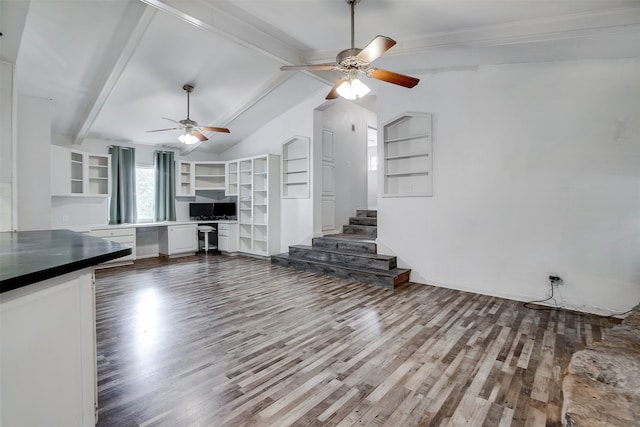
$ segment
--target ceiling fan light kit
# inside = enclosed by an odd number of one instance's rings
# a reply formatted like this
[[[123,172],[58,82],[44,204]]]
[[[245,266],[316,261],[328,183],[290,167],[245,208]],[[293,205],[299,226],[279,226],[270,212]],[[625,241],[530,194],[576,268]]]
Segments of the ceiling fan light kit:
[[[354,78],[345,80],[338,86],[336,90],[339,95],[348,100],[355,100],[361,98],[365,96],[370,92],[370,88],[358,79],[358,78]]]
[[[185,133],[179,136],[178,139],[181,143],[188,145],[196,144],[196,143],[200,142],[200,139],[194,135],[188,132],[185,132]]]
[[[367,77],[390,83],[409,88],[415,87],[420,79],[381,69],[369,68],[370,64],[397,43],[387,36],[378,35],[367,45],[361,49],[355,47],[354,24],[355,5],[361,0],[344,0],[350,5],[351,13],[351,47],[338,53],[335,64],[315,64],[284,66],[280,67],[282,71],[311,70],[321,71],[326,70],[334,70],[342,72],[346,75],[335,84],[325,99],[334,99],[340,96],[350,100],[361,98],[369,93],[370,89],[357,78],[358,73],[362,73]]]
[[[203,131],[227,133],[230,133],[229,129],[219,127],[203,126],[199,126],[197,122],[190,119],[190,94],[195,87],[191,84],[183,84],[183,89],[187,94],[187,118],[179,121],[163,117],[163,119],[168,120],[179,126],[177,127],[164,129],[152,130],[146,132],[158,132],[172,130],[184,129],[184,133],[177,137],[182,144],[191,145],[201,142],[207,141],[209,139],[201,132]]]

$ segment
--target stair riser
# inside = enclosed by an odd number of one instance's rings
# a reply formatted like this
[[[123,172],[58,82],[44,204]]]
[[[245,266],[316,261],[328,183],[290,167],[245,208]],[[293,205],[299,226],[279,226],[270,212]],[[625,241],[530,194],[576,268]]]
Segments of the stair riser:
[[[375,210],[357,210],[356,213],[357,217],[377,217],[377,211]]]
[[[351,217],[349,220],[349,225],[358,225],[373,226],[377,226],[377,218],[375,217]]]
[[[354,234],[365,235],[375,237],[377,237],[377,228],[368,226],[356,225],[343,225],[343,234]]]
[[[397,263],[396,258],[386,259],[374,259],[367,257],[361,257],[356,254],[342,254],[327,252],[318,250],[290,247],[289,252],[291,258],[311,260],[330,263],[340,266],[349,266],[359,268],[389,270],[397,267]]]
[[[326,274],[346,279],[358,281],[370,285],[391,289],[408,281],[408,273],[400,274],[401,277],[382,277],[372,273],[353,271],[342,267],[331,265],[321,265],[315,264],[298,259],[284,259],[276,256],[271,256],[271,264],[305,271]]]
[[[377,253],[377,247],[376,243],[368,242],[344,241],[339,240],[335,239],[317,238],[313,238],[312,245],[322,248],[344,250],[359,252],[369,253],[373,254]]]

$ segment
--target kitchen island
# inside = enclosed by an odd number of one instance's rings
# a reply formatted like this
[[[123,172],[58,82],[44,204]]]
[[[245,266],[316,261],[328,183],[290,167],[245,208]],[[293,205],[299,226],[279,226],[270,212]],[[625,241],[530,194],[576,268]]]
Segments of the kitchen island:
[[[47,230],[7,233],[0,233],[0,425],[91,426],[95,424],[96,406],[95,299],[93,269],[98,264],[131,254],[131,248],[117,243],[67,230]]]

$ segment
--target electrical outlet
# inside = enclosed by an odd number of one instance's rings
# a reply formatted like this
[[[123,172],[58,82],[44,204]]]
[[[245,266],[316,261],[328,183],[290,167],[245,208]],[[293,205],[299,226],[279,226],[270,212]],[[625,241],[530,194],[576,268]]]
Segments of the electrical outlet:
[[[563,282],[562,278],[557,274],[555,273],[550,273],[548,277],[551,285],[561,285]]]

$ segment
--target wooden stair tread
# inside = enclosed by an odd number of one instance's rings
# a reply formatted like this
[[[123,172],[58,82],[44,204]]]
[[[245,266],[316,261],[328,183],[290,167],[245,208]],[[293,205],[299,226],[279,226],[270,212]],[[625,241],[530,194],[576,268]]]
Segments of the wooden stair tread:
[[[389,260],[395,258],[395,256],[384,255],[380,254],[369,253],[357,251],[336,249],[320,247],[316,246],[300,245],[290,245],[290,248],[295,248],[311,250],[315,251],[332,253],[344,255],[354,256],[358,256],[364,258],[376,259],[383,260]]]
[[[306,259],[301,259],[293,257],[290,257],[288,253],[284,253],[276,255],[272,255],[272,258],[276,257],[295,261],[299,261],[307,263],[329,266],[347,270],[356,271],[358,272],[388,277],[396,277],[411,271],[410,269],[396,268],[391,270],[373,269],[368,269],[353,267],[335,265],[335,264],[312,260]]]
[[[342,233],[338,234],[330,234],[321,237],[326,239],[347,240],[352,240],[362,242],[376,243],[376,239],[370,236],[362,234],[347,234]]]

